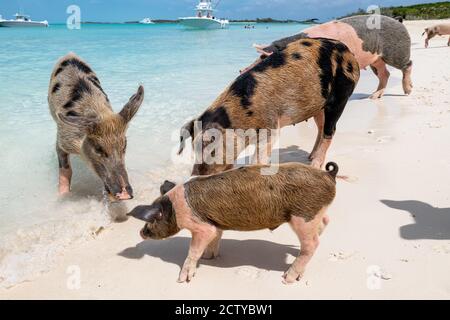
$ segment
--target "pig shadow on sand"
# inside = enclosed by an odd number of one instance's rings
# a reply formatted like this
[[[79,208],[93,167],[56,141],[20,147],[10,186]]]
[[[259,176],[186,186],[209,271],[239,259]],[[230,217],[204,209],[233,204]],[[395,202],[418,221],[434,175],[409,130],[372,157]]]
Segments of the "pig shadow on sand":
[[[298,162],[309,165],[310,163],[309,157],[310,153],[306,151],[299,148],[298,146],[293,145],[288,147],[280,149],[275,149],[273,152],[273,156],[272,158],[277,156],[278,154],[279,159],[279,163]]]
[[[271,162],[274,163],[280,163],[297,162],[309,165],[312,162],[308,158],[310,153],[306,151],[301,149],[298,146],[292,145],[285,148],[277,149],[273,149],[272,153]],[[238,166],[247,165],[251,164],[251,157],[247,156],[235,164]]]
[[[381,200],[382,203],[391,208],[404,211],[409,212],[415,220],[415,223],[400,227],[400,236],[405,239],[410,240],[428,239],[437,240],[450,240],[450,208],[439,208],[431,206],[430,204],[415,200],[403,201]]]
[[[253,266],[260,269],[279,271],[286,271],[290,265],[286,261],[287,255],[297,256],[300,248],[296,246],[285,245],[263,240],[245,240],[221,239],[220,256],[213,260],[201,259],[199,264],[213,266],[220,268],[229,268],[245,266]],[[123,257],[130,259],[140,259],[146,255],[159,258],[166,262],[176,264],[181,268],[187,255],[190,242],[190,237],[175,237],[163,241],[151,240],[141,242],[134,247],[128,248],[117,254]]]

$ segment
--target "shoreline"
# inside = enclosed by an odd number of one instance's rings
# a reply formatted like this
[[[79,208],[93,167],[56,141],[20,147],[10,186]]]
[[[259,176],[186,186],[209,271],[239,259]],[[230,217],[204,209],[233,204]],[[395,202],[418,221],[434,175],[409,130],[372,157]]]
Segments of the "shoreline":
[[[330,210],[331,222],[321,238],[321,243],[302,280],[291,286],[281,285],[281,275],[297,253],[299,243],[287,224],[272,232],[266,230],[246,233],[225,232],[219,259],[212,261],[201,260],[197,275],[189,285],[176,283],[179,268],[187,253],[190,236],[186,231],[164,241],[141,241],[139,234],[142,223],[134,220],[109,225],[92,240],[69,246],[64,255],[59,257],[51,271],[8,289],[0,289],[0,298],[7,299],[101,299],[133,298],[138,299],[216,299],[417,299],[421,298],[450,299],[450,280],[447,275],[450,264],[450,180],[449,143],[446,139],[450,134],[450,98],[448,92],[450,75],[443,74],[443,70],[450,70],[450,55],[446,37],[437,37],[431,40],[429,49],[424,50],[421,35],[425,26],[431,25],[436,21],[405,21],[413,42],[413,94],[405,97],[401,88],[401,72],[390,67],[391,77],[384,99],[374,101],[367,99],[376,86],[376,78],[368,71],[364,71],[360,82],[338,125],[338,129],[326,161],[338,162],[342,174],[352,177],[352,183],[338,181],[337,197]],[[280,144],[282,161],[302,161],[310,150],[314,141],[316,131],[313,121],[283,129]],[[68,289],[72,266],[78,266],[81,274],[81,285],[79,289]],[[366,284],[372,279],[379,284],[379,289],[371,290]],[[375,267],[380,267],[381,278],[372,274]],[[158,190],[146,190],[152,195],[156,195]]]

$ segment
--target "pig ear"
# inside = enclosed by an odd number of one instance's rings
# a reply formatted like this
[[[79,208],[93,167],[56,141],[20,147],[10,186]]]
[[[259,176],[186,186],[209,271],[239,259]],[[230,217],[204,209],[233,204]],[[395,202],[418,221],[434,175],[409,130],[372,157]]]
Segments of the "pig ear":
[[[93,118],[78,116],[70,115],[58,114],[57,116],[61,122],[62,122],[67,125],[79,128],[88,132],[90,132],[94,130],[99,121],[97,118]]]
[[[167,180],[160,186],[160,189],[161,195],[164,195],[171,190],[176,186],[176,184]]]
[[[131,216],[137,219],[152,223],[156,220],[161,220],[163,216],[161,209],[159,206],[136,206],[131,212],[127,214],[127,216]]]
[[[182,127],[180,131],[180,145],[178,153],[179,156],[183,151],[185,147],[186,140],[190,137],[193,137],[194,131],[194,124],[195,120],[191,120]]]
[[[123,108],[119,113],[125,121],[125,122],[129,122],[134,116],[139,109],[143,101],[144,97],[144,90],[143,86],[139,86],[137,93],[132,96],[129,101]]]

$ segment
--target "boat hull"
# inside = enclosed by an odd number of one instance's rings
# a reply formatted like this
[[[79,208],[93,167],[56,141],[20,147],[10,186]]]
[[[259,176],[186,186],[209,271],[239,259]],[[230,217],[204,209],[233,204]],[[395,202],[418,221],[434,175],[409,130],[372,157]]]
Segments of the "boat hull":
[[[196,18],[192,17],[194,18],[180,18],[180,24],[181,24],[186,27],[193,29],[223,29],[228,27],[228,22],[226,21],[219,20],[207,18]]]
[[[2,20],[4,21],[0,21],[0,27],[20,27],[24,28],[31,27],[48,27],[48,23],[42,22],[22,22],[12,21],[8,21]]]

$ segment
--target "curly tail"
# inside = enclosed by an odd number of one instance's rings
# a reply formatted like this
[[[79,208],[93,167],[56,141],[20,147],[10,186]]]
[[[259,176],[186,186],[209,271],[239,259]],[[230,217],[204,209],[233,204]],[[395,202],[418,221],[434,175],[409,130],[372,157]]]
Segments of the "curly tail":
[[[337,174],[339,170],[339,168],[337,164],[333,162],[330,162],[326,164],[326,171],[330,174],[333,179],[336,179]]]

